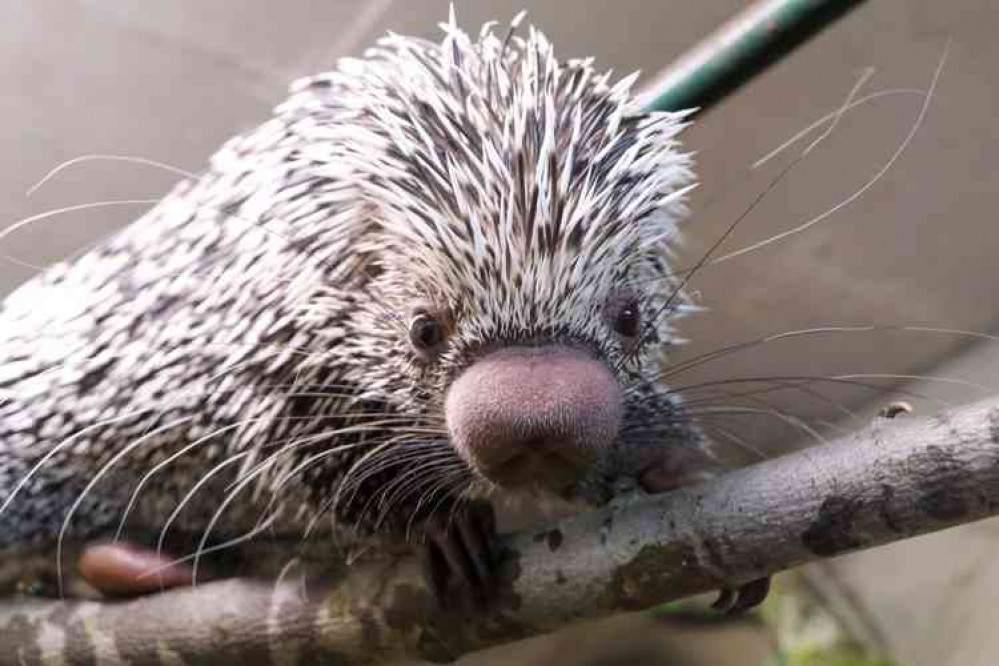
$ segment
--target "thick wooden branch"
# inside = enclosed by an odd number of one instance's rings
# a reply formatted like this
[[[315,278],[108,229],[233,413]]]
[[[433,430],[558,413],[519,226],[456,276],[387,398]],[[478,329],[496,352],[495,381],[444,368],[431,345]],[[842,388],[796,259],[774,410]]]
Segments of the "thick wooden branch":
[[[314,581],[290,580],[277,584],[232,579],[120,603],[11,601],[0,607],[0,666],[63,663],[138,664],[282,664],[363,663],[403,655],[443,662],[476,649],[551,630],[576,619],[640,608],[724,586],[735,586],[810,561],[891,542],[999,513],[999,399],[936,417],[881,420],[854,436],[730,474],[702,486],[599,510],[539,531],[508,536],[501,605],[492,615],[438,612],[422,582],[418,563],[410,558],[351,567],[338,580]],[[48,661],[61,654],[64,662]]]

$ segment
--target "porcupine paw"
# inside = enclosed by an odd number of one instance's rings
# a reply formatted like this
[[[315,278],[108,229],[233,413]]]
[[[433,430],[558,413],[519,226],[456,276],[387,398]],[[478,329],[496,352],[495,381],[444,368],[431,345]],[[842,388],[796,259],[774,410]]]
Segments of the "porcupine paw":
[[[459,513],[437,511],[429,518],[425,526],[426,542],[424,549],[424,561],[426,579],[440,607],[445,610],[469,606],[480,611],[488,608],[494,600],[497,592],[496,568],[499,562],[499,555],[495,545],[495,518],[491,507],[485,503],[474,503]]]
[[[735,615],[743,613],[757,606],[765,600],[769,592],[770,586],[770,577],[764,577],[752,581],[736,588],[723,588],[716,601],[712,604],[712,608],[724,612],[729,615]]]
[[[170,588],[187,586],[193,584],[193,569],[188,565],[177,561],[154,548],[132,543],[107,542],[90,544],[81,555],[78,566],[81,576],[103,596],[133,596],[151,593]]]

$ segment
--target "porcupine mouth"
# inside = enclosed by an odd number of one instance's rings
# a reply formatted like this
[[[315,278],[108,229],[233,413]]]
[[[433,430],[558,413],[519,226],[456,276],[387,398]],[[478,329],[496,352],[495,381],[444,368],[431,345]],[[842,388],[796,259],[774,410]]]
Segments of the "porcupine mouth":
[[[572,495],[584,471],[577,460],[570,459],[559,452],[559,447],[548,446],[546,442],[539,441],[533,443],[517,454],[491,468],[484,476],[500,488],[514,490],[525,490],[567,498]]]

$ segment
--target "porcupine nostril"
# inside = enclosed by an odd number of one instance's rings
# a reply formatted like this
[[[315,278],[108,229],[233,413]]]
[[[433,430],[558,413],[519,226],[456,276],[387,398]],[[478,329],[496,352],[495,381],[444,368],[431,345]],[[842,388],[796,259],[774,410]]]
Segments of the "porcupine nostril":
[[[456,379],[447,394],[445,412],[452,443],[465,459],[481,474],[499,485],[514,486],[536,483],[557,490],[568,485],[599,458],[602,450],[612,445],[618,430],[622,397],[618,382],[605,365],[581,350],[559,346],[531,347],[507,347],[493,352],[476,362]]]

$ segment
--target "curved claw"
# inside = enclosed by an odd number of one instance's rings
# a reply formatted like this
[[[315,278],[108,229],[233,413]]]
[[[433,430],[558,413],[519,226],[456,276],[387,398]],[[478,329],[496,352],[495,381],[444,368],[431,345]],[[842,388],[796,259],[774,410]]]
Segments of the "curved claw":
[[[724,588],[720,591],[718,599],[711,605],[713,609],[724,612],[729,615],[735,615],[743,613],[757,606],[765,600],[768,595],[770,587],[770,577],[763,577],[749,582],[737,588]]]
[[[447,512],[437,512],[426,522],[425,573],[429,585],[440,606],[446,610],[456,606],[455,597],[462,603],[470,602],[476,609],[485,610],[495,598],[497,587],[495,571],[499,559],[494,544],[495,522],[491,507],[486,504],[473,504],[466,511],[451,518]]]

